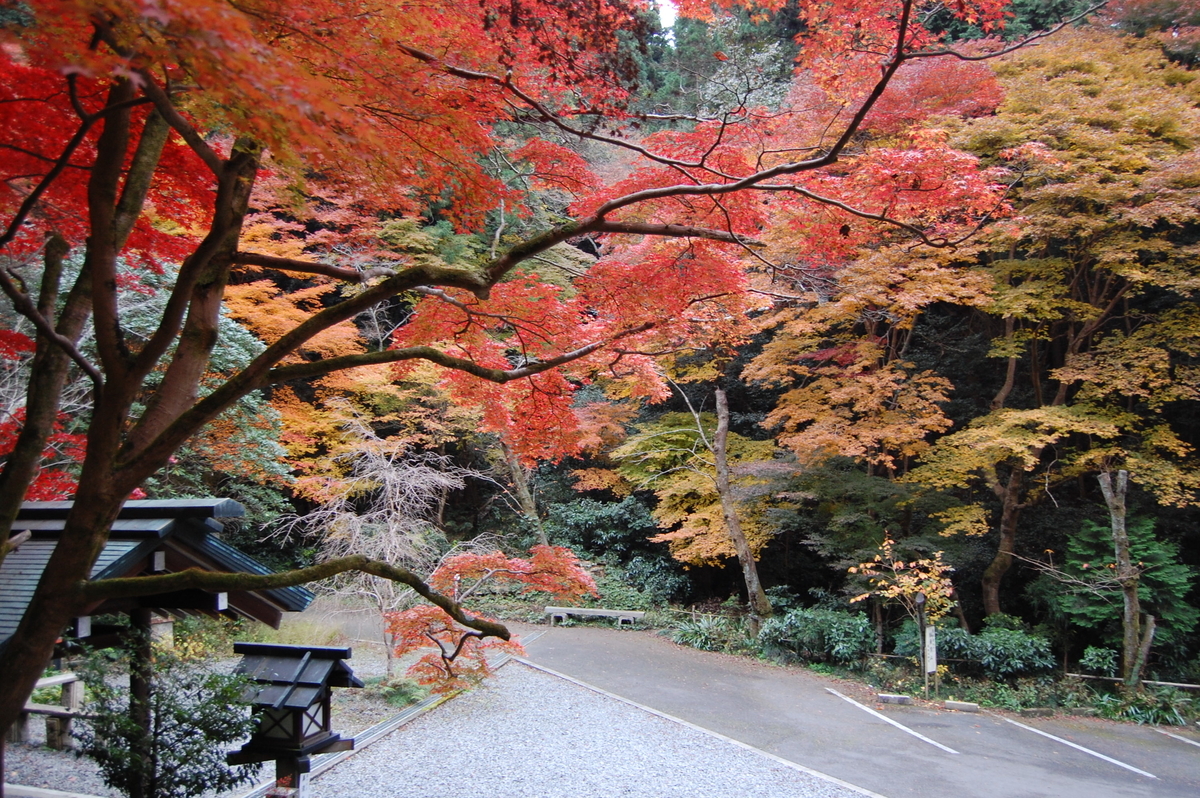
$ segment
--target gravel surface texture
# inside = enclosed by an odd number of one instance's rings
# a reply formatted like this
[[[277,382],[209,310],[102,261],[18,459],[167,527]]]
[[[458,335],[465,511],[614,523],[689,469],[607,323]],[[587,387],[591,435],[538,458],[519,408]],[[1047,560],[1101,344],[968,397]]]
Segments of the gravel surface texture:
[[[395,731],[313,781],[312,798],[388,798],[392,796],[437,795],[448,798],[486,795],[490,798],[691,798],[862,798],[858,792],[821,779],[719,737],[670,720],[518,662],[510,662],[485,686],[452,700]],[[30,744],[8,746],[4,779],[10,783],[115,798],[121,795],[106,786],[91,761],[43,747],[42,722],[34,719]],[[350,735],[392,716],[397,710],[356,690],[336,690],[334,727]],[[366,647],[357,648],[352,663],[357,674],[367,677],[383,674],[383,658]]]
[[[4,781],[10,784],[51,789],[109,798],[122,798],[123,794],[106,786],[96,765],[89,759],[76,756],[73,751],[56,751],[45,747],[44,720],[36,715],[30,721],[30,741],[24,744],[10,744],[6,747],[4,766]],[[396,714],[398,710],[363,690],[349,689],[335,689],[333,703],[333,727],[349,737]],[[382,676],[386,670],[382,647],[356,645],[350,663],[357,675],[363,678]],[[240,795],[250,788],[241,788],[225,795]],[[259,779],[268,773],[268,767],[260,772]]]
[[[435,795],[447,798],[486,795],[490,798],[609,798],[620,796],[647,798],[861,798],[861,793],[822,779],[723,739],[514,661],[503,667],[489,683],[416,719],[313,781],[312,798],[387,798],[394,796]]]

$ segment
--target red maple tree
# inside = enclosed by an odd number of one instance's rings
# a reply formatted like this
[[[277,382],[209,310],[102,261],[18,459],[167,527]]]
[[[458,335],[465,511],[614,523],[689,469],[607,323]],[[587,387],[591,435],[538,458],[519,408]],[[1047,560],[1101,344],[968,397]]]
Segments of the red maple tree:
[[[229,3],[224,0],[42,0],[0,35],[0,259],[0,292],[37,331],[22,428],[0,474],[0,527],[8,531],[55,430],[64,386],[73,369],[91,381],[94,401],[75,501],[58,546],[17,631],[0,653],[0,729],[12,723],[67,621],[119,590],[129,597],[205,585],[197,573],[151,575],[106,586],[86,579],[124,500],[189,438],[245,394],[271,385],[365,365],[423,360],[448,368],[463,393],[523,390],[493,404],[542,425],[562,424],[567,391],[559,367],[588,360],[636,373],[638,354],[671,344],[739,295],[743,255],[769,224],[789,225],[818,252],[883,227],[934,245],[947,243],[959,225],[995,204],[995,189],[934,139],[892,148],[858,148],[861,128],[906,63],[955,55],[919,26],[912,0],[799,2],[805,35],[798,67],[834,114],[823,117],[801,102],[778,112],[734,103],[717,117],[686,121],[678,131],[648,136],[625,130],[635,60],[621,42],[644,31],[642,0],[485,0],[478,5],[435,2],[419,9],[371,0]],[[307,182],[338,188],[363,213],[417,214],[436,201],[459,227],[478,229],[497,208],[523,208],[529,195],[488,168],[494,153],[529,164],[539,182],[576,195],[567,215],[468,267],[401,257],[365,268],[306,250],[292,256],[240,248],[260,171],[303,204]],[[202,390],[228,283],[246,265],[344,284],[329,301],[274,339],[249,365]],[[391,348],[295,362],[289,358],[321,333],[407,291],[425,295],[412,326]],[[155,329],[143,339],[128,335],[117,303],[121,262],[181,264]],[[521,264],[560,243],[583,236],[603,237],[605,257],[571,299],[512,276]],[[352,557],[283,575],[244,578],[239,589],[293,584],[353,567],[412,584],[467,628],[506,639],[504,627],[472,616],[406,571]],[[625,177],[600,189],[568,142],[581,140],[616,150],[629,164]],[[962,0],[951,11],[986,28],[1003,23],[1001,0]],[[522,446],[537,457],[549,452],[546,436],[532,432]],[[68,251],[80,258],[78,277],[64,279]],[[710,16],[713,7],[694,0],[682,12]],[[90,325],[94,347],[79,346]],[[503,346],[493,333],[503,318]]]
[[[411,652],[425,651],[407,670],[419,682],[433,685],[436,692],[449,692],[479,681],[492,671],[486,656],[492,652],[519,654],[524,650],[514,642],[488,637],[481,632],[458,625],[439,608],[424,604],[406,610],[385,614],[387,630],[395,642],[394,656],[402,657]],[[544,545],[533,546],[530,558],[509,557],[498,551],[489,554],[465,553],[448,558],[429,578],[430,587],[465,602],[481,586],[508,585],[523,593],[545,593],[561,601],[598,595],[595,582],[569,549]]]

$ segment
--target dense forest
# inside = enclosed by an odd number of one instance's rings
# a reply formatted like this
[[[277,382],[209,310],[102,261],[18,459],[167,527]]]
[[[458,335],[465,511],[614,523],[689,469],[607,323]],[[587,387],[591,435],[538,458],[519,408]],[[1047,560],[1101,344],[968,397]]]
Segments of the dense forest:
[[[72,22],[74,3],[3,4],[5,196],[3,348],[0,515],[29,500],[229,496],[249,510],[229,541],[282,570],[361,553],[429,576],[448,553],[565,545],[640,605],[730,606],[759,622],[805,606],[864,615],[888,651],[917,591],[967,632],[998,620],[1048,640],[1060,664],[1109,648],[1127,670],[1173,681],[1200,681],[1200,307],[1200,9],[1192,3],[1133,0],[1098,11],[1073,0],[895,5],[914,14],[910,59],[882,60],[899,16],[842,24],[797,1],[758,7],[686,2],[671,29],[637,3],[604,5],[595,20],[574,19],[566,52],[517,19],[536,10],[514,2],[486,18],[496,40],[454,63],[441,31],[394,33],[403,67],[364,66],[357,115],[283,73],[218,89],[220,70],[259,68],[252,48],[221,61],[194,35],[214,18],[143,20],[147,64],[139,67],[123,3]],[[287,57],[315,75],[371,59],[366,34],[340,54],[294,47]],[[92,30],[93,48],[70,69],[52,64],[56,39]],[[162,167],[154,187],[135,188],[134,174],[153,130]],[[109,297],[78,312],[77,295],[104,269]],[[96,221],[105,148],[111,147],[110,216]],[[46,104],[41,127],[20,124],[33,95]],[[265,99],[282,84],[303,100],[281,109]],[[91,224],[118,228],[104,261]],[[122,105],[126,140],[111,139],[114,102]],[[568,14],[570,3],[544,3],[546,15]],[[140,217],[121,204],[140,189]],[[37,389],[59,398],[38,407]]]

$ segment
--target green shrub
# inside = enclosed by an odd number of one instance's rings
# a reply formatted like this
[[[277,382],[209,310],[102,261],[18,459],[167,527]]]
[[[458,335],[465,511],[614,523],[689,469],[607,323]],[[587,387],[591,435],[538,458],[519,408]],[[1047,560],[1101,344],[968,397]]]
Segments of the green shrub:
[[[1079,662],[1080,668],[1086,672],[1111,677],[1115,676],[1117,669],[1117,652],[1109,648],[1088,646]]]
[[[645,596],[645,601],[657,605],[685,598],[691,590],[691,584],[680,563],[671,556],[666,544],[650,542],[649,538],[660,531],[649,508],[637,496],[628,496],[618,502],[604,502],[583,498],[548,504],[543,530],[556,545],[568,545],[583,557],[596,561],[603,566],[607,574]],[[627,610],[635,607],[621,606]]]
[[[234,619],[223,617],[215,618],[201,615],[180,617],[174,620],[172,633],[174,640],[173,647],[176,655],[185,660],[203,660],[231,656],[234,639],[243,631],[243,622],[239,619]]]
[[[150,694],[150,730],[144,730],[130,716],[128,687],[109,679],[114,659],[103,652],[89,656],[78,668],[92,698],[85,705],[77,736],[80,753],[96,761],[106,784],[127,794],[141,793],[146,798],[183,798],[214,792],[222,792],[253,781],[259,765],[228,766],[225,761],[228,746],[247,737],[255,726],[248,707],[241,699],[247,683],[245,678],[212,672],[196,662],[187,662],[170,651],[157,651],[153,663],[153,688]]]
[[[803,599],[798,595],[787,585],[777,585],[765,590],[767,597],[776,613],[783,613],[802,607]]]
[[[1003,629],[1019,631],[1023,631],[1025,627],[1024,621],[1019,617],[1003,613],[994,613],[989,615],[984,619],[983,624],[984,629]]]
[[[61,692],[63,688],[59,686],[36,688],[30,696],[29,701],[33,703],[48,704],[58,704],[61,700]],[[43,674],[43,678],[53,677],[60,674],[60,671],[53,668],[47,668]]]
[[[946,693],[953,693],[954,697],[977,702],[984,706],[1016,711],[1027,708],[1085,706],[1089,703],[1092,693],[1076,683],[1055,679],[1047,674],[1042,676],[1015,679],[1010,682],[997,682],[989,679],[953,685]]]
[[[830,662],[846,664],[860,661],[874,649],[875,637],[869,621],[865,615],[833,610],[811,608],[794,610],[767,620],[759,633],[758,641],[765,651],[787,651],[807,661]]]
[[[622,573],[612,573],[606,570],[604,574],[595,579],[600,596],[589,599],[582,604],[613,609],[648,610],[661,606],[665,603],[659,594],[642,590],[624,579]],[[557,601],[549,601],[550,604],[557,604]]]
[[[741,647],[743,636],[739,627],[729,619],[708,615],[702,615],[679,622],[671,632],[670,637],[675,643],[706,651],[727,651]]]
[[[390,705],[397,708],[403,708],[419,702],[429,695],[429,690],[411,678],[398,677],[390,680],[383,680],[377,685],[372,688]]]
[[[1200,708],[1195,700],[1183,692],[1173,688],[1161,687],[1126,694],[1111,693],[1098,696],[1094,703],[1102,717],[1118,720],[1129,720],[1140,724],[1185,726],[1200,713]]]
[[[985,630],[975,637],[974,653],[986,675],[1002,678],[1052,669],[1055,664],[1048,639],[1015,629],[995,628]]]
[[[1036,674],[1053,668],[1055,664],[1049,639],[1003,624],[986,628],[976,635],[971,635],[961,628],[939,628],[937,632],[938,662],[947,664],[954,671],[968,674],[975,669],[992,678],[1007,679],[1022,675]],[[916,623],[908,621],[896,637],[895,654],[916,657],[918,652]]]

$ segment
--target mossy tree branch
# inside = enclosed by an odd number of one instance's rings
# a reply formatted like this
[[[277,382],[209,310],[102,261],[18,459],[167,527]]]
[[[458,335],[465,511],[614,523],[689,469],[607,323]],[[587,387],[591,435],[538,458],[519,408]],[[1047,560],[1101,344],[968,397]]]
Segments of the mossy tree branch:
[[[214,572],[194,568],[174,573],[88,581],[79,584],[79,600],[82,605],[110,599],[140,597],[191,589],[222,592],[268,590],[302,585],[350,571],[358,571],[407,585],[423,598],[440,608],[458,623],[478,631],[482,637],[497,637],[507,641],[512,637],[507,628],[501,624],[468,615],[459,603],[435,591],[412,571],[360,555],[352,555],[327,561],[313,566],[269,574]]]

